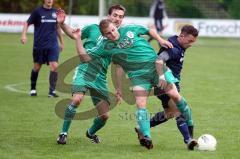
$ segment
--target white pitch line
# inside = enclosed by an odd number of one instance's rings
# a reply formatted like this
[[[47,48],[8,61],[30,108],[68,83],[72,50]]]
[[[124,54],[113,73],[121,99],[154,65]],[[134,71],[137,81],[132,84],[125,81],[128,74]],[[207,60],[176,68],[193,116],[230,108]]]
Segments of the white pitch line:
[[[9,91],[14,92],[26,94],[30,93],[28,92],[30,91],[26,91],[18,89],[16,87],[24,85],[29,85],[31,84],[24,82],[26,83],[21,83],[11,84],[5,85],[4,88]],[[45,82],[41,81],[43,82],[37,82],[40,83],[47,83]]]

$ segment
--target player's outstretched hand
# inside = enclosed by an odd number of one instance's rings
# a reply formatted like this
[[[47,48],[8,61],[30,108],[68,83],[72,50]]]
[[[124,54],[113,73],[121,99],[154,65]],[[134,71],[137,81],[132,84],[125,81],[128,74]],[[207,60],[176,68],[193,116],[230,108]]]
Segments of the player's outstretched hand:
[[[159,85],[158,86],[163,90],[165,90],[168,84],[164,76],[165,75],[161,75],[159,78]]]
[[[56,13],[57,15],[57,21],[58,23],[63,24],[65,20],[66,16],[65,11],[63,9],[59,8]]]
[[[26,35],[22,35],[21,38],[21,43],[24,44],[27,42],[27,38]]]
[[[75,28],[72,32],[73,34],[73,38],[76,40],[80,38],[81,38],[81,31],[78,27],[76,30]]]
[[[160,43],[161,46],[167,48],[173,48],[173,47],[172,43],[166,40],[162,40]]]

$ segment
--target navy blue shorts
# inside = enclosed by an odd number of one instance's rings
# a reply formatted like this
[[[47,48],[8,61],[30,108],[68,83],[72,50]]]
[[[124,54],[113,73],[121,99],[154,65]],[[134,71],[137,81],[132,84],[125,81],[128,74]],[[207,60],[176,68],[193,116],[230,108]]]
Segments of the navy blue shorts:
[[[60,49],[57,46],[56,48],[42,49],[33,49],[33,59],[34,63],[45,64],[49,64],[49,62],[56,62],[58,61]]]

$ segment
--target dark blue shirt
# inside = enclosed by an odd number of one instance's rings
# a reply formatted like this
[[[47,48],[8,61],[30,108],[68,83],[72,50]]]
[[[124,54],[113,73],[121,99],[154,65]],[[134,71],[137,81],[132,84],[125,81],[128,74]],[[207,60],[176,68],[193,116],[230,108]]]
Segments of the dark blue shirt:
[[[46,49],[58,47],[57,32],[56,9],[47,9],[43,7],[38,7],[32,12],[28,20],[27,21],[28,25],[34,24],[34,41],[33,48],[36,49]]]
[[[177,39],[178,36],[172,36],[167,40],[169,41],[173,44],[173,48],[171,48],[167,49],[162,47],[160,50],[158,54],[159,54],[164,51],[167,51],[169,55],[169,59],[166,62],[167,68],[168,66],[171,70],[175,78],[177,78],[180,82],[181,71],[183,66],[184,58],[185,49],[181,47]]]

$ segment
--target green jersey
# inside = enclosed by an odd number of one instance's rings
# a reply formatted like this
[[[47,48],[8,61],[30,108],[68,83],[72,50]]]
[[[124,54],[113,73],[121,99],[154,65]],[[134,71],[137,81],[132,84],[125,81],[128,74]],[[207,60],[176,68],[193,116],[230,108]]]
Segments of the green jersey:
[[[133,86],[138,85],[143,86],[147,90],[151,89],[152,85],[157,84],[158,78],[157,73],[155,67],[155,63],[157,56],[154,50],[151,46],[141,35],[146,35],[150,32],[148,29],[142,26],[136,25],[127,25],[118,29],[120,37],[117,41],[111,41],[105,38],[99,41],[97,47],[86,50],[92,55],[104,57],[112,56],[112,61],[117,64],[121,65],[127,74],[131,81]]]
[[[130,78],[143,75],[150,74],[155,71],[155,61],[157,57],[157,56],[154,50],[151,46],[141,35],[146,35],[150,32],[149,31],[148,29],[142,26],[136,25],[129,25],[119,28],[118,30],[120,34],[120,38],[116,41],[111,41],[106,39],[101,39],[101,43],[100,41],[99,44],[96,48],[89,49],[90,54],[106,57],[109,55],[113,56],[112,57],[113,62],[118,64],[121,65]]]
[[[95,58],[89,62],[85,63],[80,63],[76,69],[75,74],[73,78],[73,93],[78,92],[85,92],[86,88],[91,88],[95,89],[107,96],[108,89],[106,80],[106,76],[109,64],[110,64],[111,60],[111,58]],[[82,31],[81,39],[85,40],[83,45],[85,49],[90,49],[96,46],[98,40],[99,42],[101,38],[103,38],[99,29],[99,26],[95,24],[84,27],[81,31]]]
[[[156,52],[154,50],[151,46],[141,35],[145,35],[149,34],[149,29],[142,26],[136,25],[127,25],[118,29],[120,37],[117,41],[111,41],[105,38],[101,39],[98,43],[97,47],[87,50],[91,55],[95,56],[108,57],[110,54],[112,57],[112,61],[117,64],[121,65],[127,74],[130,79],[133,86],[140,86],[144,88],[149,91],[150,91],[153,86],[158,84],[158,77],[157,72],[155,67],[155,63],[157,56]],[[172,78],[167,78],[170,80],[167,82],[171,82],[170,79]]]

